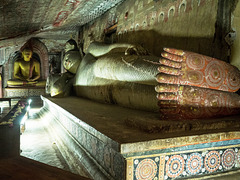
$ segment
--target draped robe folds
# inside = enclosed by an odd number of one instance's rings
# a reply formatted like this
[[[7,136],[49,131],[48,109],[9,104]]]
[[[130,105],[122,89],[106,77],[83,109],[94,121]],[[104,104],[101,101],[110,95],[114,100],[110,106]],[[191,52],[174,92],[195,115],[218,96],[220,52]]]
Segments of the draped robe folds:
[[[159,108],[157,104],[158,101],[156,97],[157,94],[155,90],[155,86],[157,85],[156,76],[159,72],[158,73],[159,62],[159,58],[154,56],[148,56],[126,55],[122,53],[115,52],[113,53],[108,53],[105,55],[98,57],[97,59],[90,54],[86,55],[80,65],[76,74],[73,85],[75,93],[79,96],[91,99],[100,102],[104,102],[113,104],[117,104],[121,106],[137,109],[151,111],[158,111]]]

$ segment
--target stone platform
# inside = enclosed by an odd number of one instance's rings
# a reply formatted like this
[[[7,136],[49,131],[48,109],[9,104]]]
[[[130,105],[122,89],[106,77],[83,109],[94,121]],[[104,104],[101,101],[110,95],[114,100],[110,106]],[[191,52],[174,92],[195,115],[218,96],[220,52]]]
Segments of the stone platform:
[[[8,87],[4,89],[4,97],[21,97],[38,96],[47,94],[45,92],[45,87]]]
[[[78,164],[83,164],[93,179],[156,179],[195,178],[213,177],[222,174],[229,175],[239,170],[240,166],[240,115],[236,116],[214,119],[206,119],[187,121],[182,121],[160,120],[158,113],[145,112],[141,111],[123,108],[115,105],[102,104],[90,101],[85,99],[73,97],[63,98],[50,98],[42,96],[44,103],[41,113],[42,118],[48,121],[49,127],[57,139],[57,143],[65,158],[69,159],[70,167],[77,169]]]

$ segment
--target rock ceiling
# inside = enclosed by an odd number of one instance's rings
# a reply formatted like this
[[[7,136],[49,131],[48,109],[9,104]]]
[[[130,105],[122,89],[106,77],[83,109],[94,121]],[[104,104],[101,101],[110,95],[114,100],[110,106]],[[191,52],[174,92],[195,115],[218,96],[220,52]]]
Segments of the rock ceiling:
[[[31,37],[37,37],[46,38],[50,37],[54,39],[60,38],[61,35],[68,34],[72,31],[76,31],[79,27],[85,24],[102,15],[106,11],[120,3],[125,0],[0,0],[0,48],[3,47],[16,45],[22,42]]]

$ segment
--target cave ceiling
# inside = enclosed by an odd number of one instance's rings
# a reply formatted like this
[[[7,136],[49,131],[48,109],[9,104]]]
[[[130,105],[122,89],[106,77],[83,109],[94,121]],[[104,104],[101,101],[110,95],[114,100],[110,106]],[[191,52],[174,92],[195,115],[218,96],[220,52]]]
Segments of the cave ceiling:
[[[24,42],[31,37],[35,37],[57,39],[64,38],[64,35],[68,35],[72,32],[76,32],[78,28],[100,16],[106,11],[120,3],[125,0],[0,0],[0,48],[9,46],[18,45]]]

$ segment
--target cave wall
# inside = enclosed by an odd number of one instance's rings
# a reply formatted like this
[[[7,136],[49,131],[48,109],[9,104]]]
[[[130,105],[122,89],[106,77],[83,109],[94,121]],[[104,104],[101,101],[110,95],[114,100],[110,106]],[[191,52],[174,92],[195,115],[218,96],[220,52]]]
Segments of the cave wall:
[[[85,52],[91,41],[99,41],[109,43],[120,42],[124,42],[140,44],[147,49],[153,54],[159,56],[161,54],[163,47],[169,47],[187,50],[199,53],[223,60],[223,61],[230,62],[234,65],[240,68],[240,60],[238,60],[239,54],[238,50],[240,46],[240,41],[236,34],[240,29],[239,23],[240,13],[240,9],[239,0],[233,0],[231,1],[225,0],[154,0],[126,0],[120,5],[111,9],[102,16],[82,27],[79,32],[79,42]],[[235,37],[230,37],[230,43],[227,38],[230,34]],[[237,31],[233,35],[232,31]]]
[[[83,27],[80,31],[80,43],[83,43],[84,49],[85,51],[91,41],[120,42],[125,42],[141,44],[142,46],[146,48],[155,55],[160,56],[163,47],[170,47],[183,49],[201,53],[206,55],[213,56],[214,54],[213,49],[215,30],[215,24],[217,20],[218,8],[218,1],[214,0],[155,0],[128,0],[117,7],[113,8],[99,18]],[[108,28],[115,24],[117,24],[116,31],[110,36],[106,34]]]

